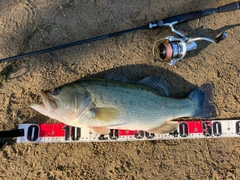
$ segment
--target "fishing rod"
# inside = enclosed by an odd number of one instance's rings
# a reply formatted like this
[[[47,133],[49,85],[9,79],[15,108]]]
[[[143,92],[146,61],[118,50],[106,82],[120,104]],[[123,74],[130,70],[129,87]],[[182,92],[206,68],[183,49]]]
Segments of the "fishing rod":
[[[171,62],[168,64],[173,65],[180,60],[185,56],[187,51],[193,50],[197,48],[195,41],[201,40],[205,40],[213,43],[217,43],[226,38],[227,36],[226,32],[214,40],[207,38],[188,38],[183,34],[173,28],[173,24],[174,25],[189,21],[196,19],[202,18],[202,17],[216,13],[228,12],[238,10],[240,7],[240,3],[236,2],[216,8],[209,9],[196,11],[182,14],[149,23],[148,25],[141,26],[136,28],[125,30],[91,38],[57,46],[35,51],[14,56],[6,58],[0,60],[0,63],[19,59],[53,51],[71,47],[74,46],[92,42],[109,38],[129,33],[137,31],[146,29],[150,29],[164,27],[170,27],[173,32],[180,36],[178,39],[172,36],[167,37],[161,40],[161,43],[159,47],[160,53],[160,57],[163,59],[169,59]],[[153,52],[154,55],[154,48],[156,43],[154,43]]]

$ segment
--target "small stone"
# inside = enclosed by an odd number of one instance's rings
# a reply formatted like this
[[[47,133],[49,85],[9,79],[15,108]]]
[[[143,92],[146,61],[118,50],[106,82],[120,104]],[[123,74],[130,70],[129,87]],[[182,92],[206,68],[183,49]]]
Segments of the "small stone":
[[[24,117],[23,115],[20,115],[16,118],[20,121],[22,121]]]

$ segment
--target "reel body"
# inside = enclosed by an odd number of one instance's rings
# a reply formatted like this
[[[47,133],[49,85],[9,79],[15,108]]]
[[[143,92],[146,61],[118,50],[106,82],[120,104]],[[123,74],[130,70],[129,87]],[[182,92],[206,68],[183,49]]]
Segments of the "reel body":
[[[214,40],[206,37],[189,38],[187,37],[182,33],[174,29],[173,25],[177,23],[175,22],[173,23],[164,25],[170,27],[172,31],[173,32],[179,36],[180,37],[169,36],[165,38],[159,40],[154,43],[153,48],[153,55],[155,56],[154,50],[156,43],[160,41],[160,45],[158,46],[160,53],[160,57],[162,60],[166,60],[170,61],[169,64],[170,65],[172,66],[173,65],[178,61],[184,58],[188,51],[194,50],[197,49],[197,45],[196,41],[203,40],[213,43],[218,43],[224,39],[228,36],[227,32],[224,32],[218,37]]]

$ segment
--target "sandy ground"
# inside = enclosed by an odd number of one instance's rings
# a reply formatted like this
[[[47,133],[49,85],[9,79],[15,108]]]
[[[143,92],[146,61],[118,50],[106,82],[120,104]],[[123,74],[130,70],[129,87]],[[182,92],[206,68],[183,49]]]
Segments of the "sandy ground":
[[[135,80],[151,75],[161,75],[166,78],[170,85],[172,94],[177,97],[184,97],[196,87],[206,82],[212,82],[214,86],[215,102],[219,112],[219,118],[225,119],[240,118],[240,29],[238,25],[240,17],[240,11],[212,15],[177,26],[177,28],[191,36],[205,36],[213,38],[225,30],[229,33],[229,38],[218,44],[210,44],[206,42],[200,42],[198,50],[193,52],[184,60],[171,67],[166,62],[154,62],[152,54],[152,46],[155,41],[171,34],[168,28],[164,29],[145,30],[134,33],[40,55],[22,59],[18,61],[0,64],[0,78],[1,82],[0,97],[0,130],[5,130],[17,128],[19,124],[27,122],[56,122],[30,109],[29,104],[40,100],[39,92],[88,76],[103,77],[107,71],[119,72],[130,78]],[[240,138],[223,139],[208,139],[174,140],[149,142],[93,143],[58,144],[42,144],[36,145],[18,144],[13,141],[7,142],[0,150],[0,179],[143,179],[240,179]],[[0,5],[0,59],[18,54],[49,47],[132,28],[147,24],[152,21],[191,11],[215,7],[232,2],[232,0],[193,1],[189,0],[175,0],[171,1],[163,0],[102,1],[90,0],[53,0],[49,1],[43,0],[34,1],[30,0],[1,0]]]

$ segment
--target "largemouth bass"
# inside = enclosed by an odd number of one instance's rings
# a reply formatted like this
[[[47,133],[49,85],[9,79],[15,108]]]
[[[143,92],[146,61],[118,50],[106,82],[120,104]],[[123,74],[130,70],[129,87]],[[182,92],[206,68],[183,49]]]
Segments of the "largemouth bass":
[[[110,129],[117,128],[132,130],[142,130],[159,134],[170,132],[178,128],[178,123],[171,120],[182,117],[205,118],[212,118],[217,116],[216,109],[213,104],[212,85],[210,84],[205,84],[191,92],[187,98],[175,98],[169,97],[169,91],[165,80],[159,76],[153,76],[145,78],[137,83],[123,82],[118,80],[120,78],[104,79],[92,79],[80,80],[57,88],[52,91],[45,91],[41,92],[43,103],[34,103],[30,105],[35,110],[43,114],[66,124],[78,127],[88,127],[100,134],[108,134]]]

